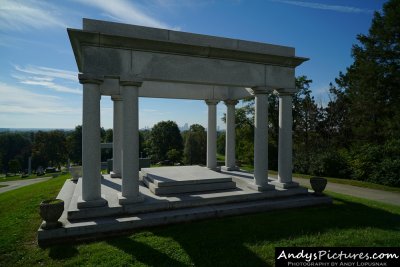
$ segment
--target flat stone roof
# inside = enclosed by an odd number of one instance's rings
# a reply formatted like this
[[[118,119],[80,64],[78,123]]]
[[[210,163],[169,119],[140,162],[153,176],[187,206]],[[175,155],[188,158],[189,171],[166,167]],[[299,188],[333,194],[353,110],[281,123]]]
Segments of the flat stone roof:
[[[198,34],[171,30],[147,27],[135,25],[96,20],[84,18],[83,21],[83,30],[87,31],[98,32],[105,34],[144,39],[159,41],[166,41],[170,42],[190,45],[212,47],[233,50],[258,53],[265,54],[269,54],[285,56],[295,56],[295,48],[291,47],[270,44],[243,40],[220,37]]]
[[[295,49],[291,47],[234,39],[176,31],[104,21],[83,18],[83,29],[67,29],[70,40],[72,45],[79,71],[82,71],[83,60],[82,57],[82,46],[90,46],[123,49],[161,53],[193,56],[261,64],[287,67],[294,68],[309,59],[295,56]]]

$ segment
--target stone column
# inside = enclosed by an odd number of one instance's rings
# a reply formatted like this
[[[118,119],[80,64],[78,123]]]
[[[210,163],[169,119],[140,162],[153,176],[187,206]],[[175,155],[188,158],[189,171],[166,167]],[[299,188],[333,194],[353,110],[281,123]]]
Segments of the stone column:
[[[238,170],[238,167],[236,166],[235,149],[235,125],[236,127],[235,120],[235,105],[239,102],[236,100],[225,100],[224,103],[225,103],[227,107],[226,120],[226,135],[225,158],[225,165],[221,168],[226,171]]]
[[[286,188],[297,187],[300,185],[297,183],[292,181],[292,94],[295,93],[295,90],[279,90],[279,132],[278,155],[278,180],[271,183],[281,188]]]
[[[141,82],[125,81],[120,81],[121,89],[121,93],[123,101],[123,120],[122,143],[122,185],[121,192],[118,196],[120,205],[130,204],[142,201],[143,199],[139,192],[139,149],[138,114],[138,93]]]
[[[119,95],[112,95],[113,105],[113,170],[111,173],[111,178],[121,178],[122,154],[122,149],[123,117],[123,106],[122,97]]]
[[[216,129],[217,125],[216,120],[216,105],[217,105],[219,101],[215,100],[207,100],[205,101],[208,106],[208,119],[207,140],[207,167],[212,170],[217,170],[216,148],[217,138],[217,133]]]
[[[258,191],[265,191],[269,190],[274,189],[274,186],[268,184],[268,95],[271,91],[270,89],[257,87],[252,89],[255,96],[255,124],[254,147],[254,183],[249,186],[251,188]]]
[[[103,206],[107,204],[107,201],[101,196],[101,158],[100,135],[100,100],[101,96],[99,86],[102,80],[98,78],[83,74],[79,74],[79,80],[83,85],[82,134],[82,195],[78,200],[78,208],[83,208]]]

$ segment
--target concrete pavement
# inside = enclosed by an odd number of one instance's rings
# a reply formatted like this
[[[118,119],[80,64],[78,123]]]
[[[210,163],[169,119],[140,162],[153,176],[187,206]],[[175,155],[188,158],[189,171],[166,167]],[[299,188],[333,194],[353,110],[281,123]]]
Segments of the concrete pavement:
[[[388,204],[396,205],[400,206],[400,193],[386,191],[374,189],[365,188],[349,185],[342,184],[332,183],[328,181],[326,189],[328,191],[352,196],[382,202]],[[304,186],[310,186],[309,179],[294,178],[293,180],[299,183]]]
[[[1,187],[0,190],[0,194],[5,192],[9,191],[22,187],[40,182],[46,181],[52,178],[53,177],[40,177],[42,178],[37,178],[31,179],[10,181],[4,182],[0,182],[0,185],[8,185],[5,187]]]

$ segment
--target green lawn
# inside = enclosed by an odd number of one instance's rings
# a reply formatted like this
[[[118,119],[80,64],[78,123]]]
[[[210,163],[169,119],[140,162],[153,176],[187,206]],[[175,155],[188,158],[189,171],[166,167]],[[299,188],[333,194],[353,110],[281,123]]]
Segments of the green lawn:
[[[323,177],[328,180],[328,182],[334,183],[351,185],[366,188],[374,189],[393,192],[400,192],[400,188],[387,186],[368,182],[366,182],[355,180],[339,178]],[[303,174],[293,173],[293,177],[304,179],[309,179],[314,176]],[[252,165],[245,164],[240,167],[240,168],[247,171],[252,172],[254,168]],[[269,170],[269,175],[278,175],[277,171],[271,170]]]
[[[6,187],[8,185],[0,185],[0,189],[2,187]]]
[[[46,174],[39,176],[35,175],[37,174],[33,174],[27,177],[21,178],[21,175],[17,175],[9,176],[1,175],[0,178],[0,182],[5,182],[9,181],[22,180],[38,178],[45,177],[49,177],[53,175],[54,174]],[[56,174],[58,173],[53,173]]]
[[[61,266],[122,266],[273,266],[274,246],[398,246],[400,242],[400,207],[334,194],[334,205],[269,212],[160,227],[139,231],[131,235],[92,243],[61,245],[43,249],[39,248],[36,243],[36,231],[41,221],[38,214],[38,205],[43,199],[55,197],[67,176],[64,175],[47,181],[0,194],[0,266]]]

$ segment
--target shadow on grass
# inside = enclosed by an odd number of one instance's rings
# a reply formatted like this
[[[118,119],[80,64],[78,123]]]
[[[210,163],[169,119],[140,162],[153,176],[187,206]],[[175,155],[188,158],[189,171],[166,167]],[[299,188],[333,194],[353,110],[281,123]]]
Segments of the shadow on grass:
[[[108,244],[113,246],[132,256],[132,258],[140,262],[149,266],[167,266],[182,267],[186,265],[176,260],[171,258],[167,255],[155,249],[150,246],[140,242],[138,242],[127,237],[124,237],[106,241]]]
[[[49,257],[55,260],[63,260],[71,258],[78,255],[79,252],[78,251],[75,245],[59,245],[57,246],[50,247],[49,253]]]
[[[155,230],[152,234],[174,239],[190,257],[195,266],[265,266],[273,263],[274,251],[270,249],[267,255],[261,257],[271,259],[271,262],[263,261],[247,247],[254,245],[259,247],[268,246],[274,247],[278,243],[288,246],[293,245],[292,241],[305,235],[315,236],[328,231],[337,231],[338,235],[344,229],[357,229],[371,227],[386,230],[400,230],[400,215],[361,204],[340,199],[335,199],[336,205],[276,211],[257,214],[170,226],[169,228]],[[362,237],[355,237],[352,241],[361,246],[367,246],[372,244],[366,244]],[[354,238],[347,235],[347,237],[336,237],[338,242],[342,242],[342,246],[348,245],[348,238]],[[324,242],[315,237],[315,244],[306,244],[310,246],[323,246]],[[398,245],[400,232],[399,236],[392,239],[392,247]],[[374,245],[383,245],[374,243]]]
[[[189,223],[153,228],[151,232],[153,238],[161,237],[155,242],[161,242],[165,238],[174,240],[184,252],[178,251],[174,252],[175,257],[183,253],[190,259],[194,266],[273,266],[274,258],[274,248],[277,244],[281,246],[293,246],[297,245],[314,246],[323,246],[327,244],[331,244],[327,238],[333,239],[335,244],[343,246],[397,246],[400,239],[400,217],[398,208],[393,208],[394,212],[369,206],[340,198],[334,198],[335,204],[331,206],[323,206],[276,211]],[[129,255],[131,255],[132,259],[151,266],[187,266],[182,262],[170,257],[171,251],[160,250],[153,247],[150,240],[135,241],[135,236],[110,239],[105,242]],[[75,256],[78,250],[73,246],[51,247],[50,256],[54,259],[65,259]],[[368,228],[386,230],[385,236],[380,240],[366,240],[362,235],[358,236],[357,231]],[[354,235],[343,231],[349,229],[356,231]],[[319,234],[328,232],[332,233],[321,238]],[[390,231],[398,231],[398,236]],[[257,252],[253,251],[255,246]]]

